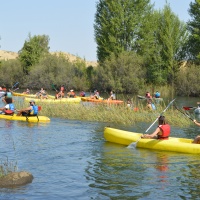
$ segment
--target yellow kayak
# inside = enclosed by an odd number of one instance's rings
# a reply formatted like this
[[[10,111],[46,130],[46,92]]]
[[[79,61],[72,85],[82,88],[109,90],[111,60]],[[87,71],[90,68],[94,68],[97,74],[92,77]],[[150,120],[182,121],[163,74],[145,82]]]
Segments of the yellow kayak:
[[[13,120],[25,121],[32,122],[50,122],[50,118],[49,118],[45,116],[38,116],[38,119],[37,116],[28,116],[28,118],[27,118],[24,116],[17,116],[16,114],[12,115],[6,115],[0,114],[0,118],[2,119]]]
[[[126,131],[121,130],[112,128],[105,127],[104,132],[104,137],[107,141],[111,142],[128,146],[132,143],[137,141],[136,146],[136,147],[143,148],[159,150],[168,151],[197,154],[200,153],[200,144],[194,144],[192,143],[192,139],[181,138],[171,137],[170,136],[168,140],[146,139],[140,139],[142,133],[138,133]]]
[[[81,99],[82,98],[78,98],[79,97],[75,98],[68,98],[54,99],[35,99],[33,100],[37,103],[39,102],[46,103],[80,103]],[[29,101],[33,99],[26,97],[25,96],[25,101]]]
[[[37,98],[36,94],[26,94],[22,93],[12,92],[13,96],[17,96],[26,97],[33,98]],[[48,95],[48,98],[54,99],[55,97],[56,96]]]

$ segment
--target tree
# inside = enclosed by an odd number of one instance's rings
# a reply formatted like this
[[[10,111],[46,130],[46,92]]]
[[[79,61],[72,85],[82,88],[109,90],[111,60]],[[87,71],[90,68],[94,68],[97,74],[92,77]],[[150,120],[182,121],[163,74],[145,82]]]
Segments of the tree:
[[[71,89],[78,90],[87,90],[88,88],[88,84],[86,78],[86,69],[85,62],[78,59],[74,62],[70,62],[62,53],[58,54],[50,54],[40,59],[39,63],[35,65],[34,66],[31,70],[28,76],[28,78],[26,82],[26,86],[29,87],[38,88],[43,87],[47,89],[52,89],[52,84],[58,85],[56,86],[64,85],[67,90]]]
[[[21,64],[18,59],[12,59],[7,61],[3,61],[1,62],[0,71],[1,71],[0,76],[0,84],[2,85],[6,84],[5,85],[11,86],[15,83],[18,82],[23,83],[23,69],[21,65]]]
[[[188,48],[189,55],[188,55],[190,59],[195,60],[199,62],[200,62],[200,0],[195,0],[195,2],[191,2],[190,4],[189,13],[192,19],[187,23],[188,25],[188,29],[191,35],[190,36]]]
[[[142,31],[143,27],[143,22],[148,21],[148,16],[151,9],[150,0],[109,0],[111,1],[105,0],[99,0],[99,2],[97,5],[97,10],[95,16],[95,22],[94,26],[95,32],[95,39],[97,43],[97,55],[99,62],[102,62],[113,53],[116,55],[124,51],[131,51],[136,49],[136,41],[140,32]]]
[[[23,47],[19,52],[19,59],[21,62],[23,66],[23,69],[25,74],[29,74],[31,67],[32,66],[38,63],[40,59],[44,56],[49,53],[49,37],[46,35],[40,35],[31,37],[30,33],[28,37],[28,38],[25,42]]]
[[[188,39],[188,34],[185,23],[180,21],[178,17],[173,13],[169,5],[167,3],[162,11],[155,11],[154,16],[155,27],[154,29],[154,43],[151,48],[152,49],[150,59],[147,66],[149,74],[148,77],[150,81],[156,84],[162,83],[171,83],[174,81],[175,75],[179,68],[178,61],[183,59],[184,55],[182,50]]]
[[[145,72],[143,68],[143,59],[135,53],[133,52],[122,52],[117,56],[113,54],[102,63],[97,69],[96,75],[94,78],[94,88],[99,88],[97,89],[106,92],[104,91],[109,91],[113,90],[118,93],[138,93],[139,89],[141,89],[144,84]]]

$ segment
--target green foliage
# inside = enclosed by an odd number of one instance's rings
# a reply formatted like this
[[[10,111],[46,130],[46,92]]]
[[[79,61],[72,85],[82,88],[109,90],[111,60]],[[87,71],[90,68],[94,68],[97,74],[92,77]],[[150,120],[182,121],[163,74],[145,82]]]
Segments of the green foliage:
[[[144,85],[144,80],[145,70],[143,66],[143,61],[141,57],[132,52],[123,52],[116,56],[113,53],[110,57],[110,58],[105,60],[97,69],[97,70],[94,82],[95,84],[94,88],[98,88],[100,90],[104,91],[108,91],[113,90],[118,93],[137,93],[140,88]]]
[[[19,52],[19,58],[23,66],[24,73],[27,74],[30,72],[31,67],[39,62],[40,58],[44,57],[45,55],[49,53],[49,37],[45,35],[40,35],[31,37],[30,33],[28,37],[28,38],[25,42],[23,47]]]
[[[150,56],[150,60],[148,57],[148,66],[147,64],[148,72],[147,77],[149,82],[152,82],[156,84],[163,84],[172,83],[175,77],[176,72],[177,72],[179,67],[176,63],[181,60],[185,56],[182,52],[182,48],[183,48],[187,41],[188,35],[185,23],[181,22],[177,16],[172,12],[169,5],[165,5],[164,9],[160,11],[155,11],[154,14],[155,27],[154,28],[154,38],[155,42],[150,49],[152,50]]]
[[[65,85],[66,89],[70,89],[83,90],[88,89],[86,77],[86,68],[85,63],[79,60],[76,60],[76,61],[72,63],[67,60],[62,54],[56,55],[50,55],[50,54],[40,60],[40,62],[31,69],[30,74],[27,79],[26,87],[38,88],[43,87],[47,89],[52,89],[52,84],[56,84],[57,86],[64,85]]]
[[[200,86],[199,88],[200,80],[200,72],[199,70],[200,66],[195,65],[192,65],[185,67],[181,69],[178,73],[178,75],[176,81],[175,88],[176,86],[176,94],[180,96],[200,96]]]
[[[149,4],[150,0],[119,0],[117,1],[113,0],[109,1],[105,0],[99,0],[97,6],[97,10],[95,16],[95,22],[94,26],[95,32],[95,37],[97,44],[97,56],[100,63],[102,62],[113,53],[116,55],[124,51],[132,51],[135,47],[135,42],[139,36],[140,30],[141,32],[143,27],[142,23],[148,20],[148,12],[151,8]]]
[[[189,41],[188,50],[189,58],[198,62],[200,62],[200,2],[199,0],[195,0],[195,2],[191,2],[190,5],[189,13],[191,17],[191,19],[188,23],[188,29],[191,34],[190,37]]]
[[[0,84],[3,85],[8,85],[8,87],[14,86],[13,85],[17,82],[23,83],[22,82],[24,81],[23,76],[23,69],[19,60],[17,59],[12,59],[14,60],[3,61],[1,62],[0,71],[1,69],[0,78]]]

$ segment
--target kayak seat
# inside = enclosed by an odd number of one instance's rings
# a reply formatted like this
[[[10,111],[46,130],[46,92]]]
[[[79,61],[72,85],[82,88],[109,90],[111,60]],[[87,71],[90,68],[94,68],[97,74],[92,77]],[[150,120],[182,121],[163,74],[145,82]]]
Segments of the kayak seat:
[[[26,121],[30,120],[29,119],[29,117],[35,117],[36,116],[39,122],[39,118],[38,115],[41,110],[41,106],[38,106],[38,113],[33,115],[26,115]]]

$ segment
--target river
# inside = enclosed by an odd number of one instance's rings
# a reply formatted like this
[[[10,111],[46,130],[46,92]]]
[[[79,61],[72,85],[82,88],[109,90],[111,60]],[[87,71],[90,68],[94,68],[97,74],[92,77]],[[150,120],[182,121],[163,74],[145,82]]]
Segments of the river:
[[[119,199],[124,200],[131,199],[199,199],[199,181],[200,177],[199,172],[200,159],[199,155],[185,154],[134,148],[128,148],[124,146],[110,143],[105,141],[103,135],[104,126],[109,126],[120,129],[139,132],[144,131],[151,124],[143,123],[139,123],[133,126],[125,126],[118,124],[103,123],[60,119],[58,118],[51,118],[51,123],[31,123],[25,122],[0,120],[1,139],[0,142],[0,158],[2,162],[7,159],[13,162],[17,162],[18,171],[24,170],[33,174],[34,178],[32,183],[12,189],[6,188],[0,190],[0,199],[3,200],[63,200],[83,200],[96,199],[100,200]],[[200,128],[192,124],[190,127],[182,129],[173,126],[171,136],[193,138],[200,132]],[[197,98],[177,98],[177,105],[196,106]]]

